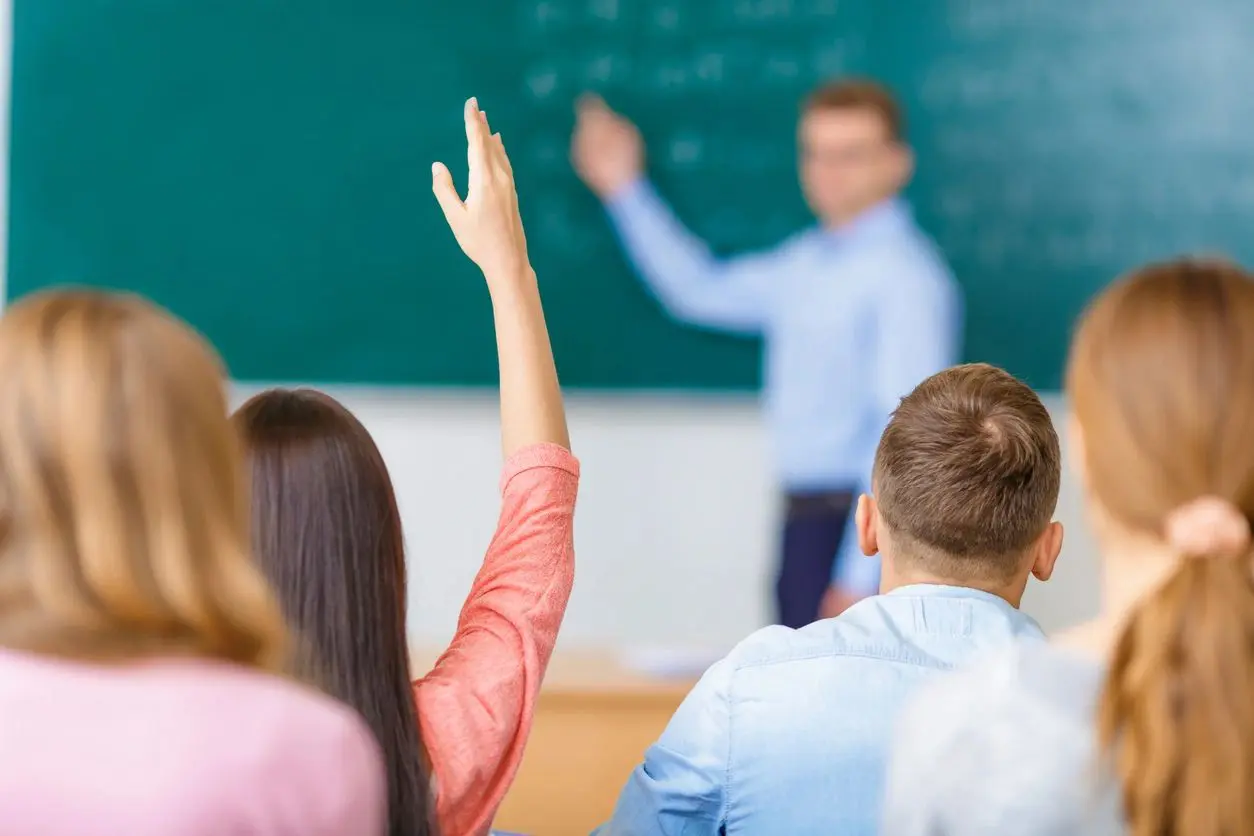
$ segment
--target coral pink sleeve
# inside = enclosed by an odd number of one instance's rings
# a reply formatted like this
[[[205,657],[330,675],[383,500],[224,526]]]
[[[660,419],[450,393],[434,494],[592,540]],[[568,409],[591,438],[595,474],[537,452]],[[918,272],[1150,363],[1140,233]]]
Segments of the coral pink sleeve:
[[[502,505],[497,529],[461,614],[455,637],[430,674],[413,684],[420,724],[435,783],[439,819],[444,836],[474,836],[486,832],[517,771],[531,727],[539,688],[571,593],[574,571],[573,522],[580,464],[565,448],[550,443],[526,447],[507,460],[502,475]]]

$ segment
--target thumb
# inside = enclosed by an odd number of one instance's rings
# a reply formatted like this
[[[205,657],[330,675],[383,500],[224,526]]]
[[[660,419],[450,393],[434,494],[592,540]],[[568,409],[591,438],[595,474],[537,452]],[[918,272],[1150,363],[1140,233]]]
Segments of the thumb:
[[[456,190],[450,173],[444,164],[437,162],[432,164],[432,190],[448,223],[452,226],[464,211],[464,205]]]

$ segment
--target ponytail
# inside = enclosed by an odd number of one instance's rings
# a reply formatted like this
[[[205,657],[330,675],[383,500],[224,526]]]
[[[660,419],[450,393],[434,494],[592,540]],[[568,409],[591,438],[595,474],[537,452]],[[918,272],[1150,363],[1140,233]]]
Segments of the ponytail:
[[[1130,836],[1247,836],[1254,833],[1254,579],[1249,551],[1236,556],[1226,553],[1204,558],[1186,558],[1175,575],[1136,608],[1116,645],[1098,710],[1099,737],[1120,785]]]

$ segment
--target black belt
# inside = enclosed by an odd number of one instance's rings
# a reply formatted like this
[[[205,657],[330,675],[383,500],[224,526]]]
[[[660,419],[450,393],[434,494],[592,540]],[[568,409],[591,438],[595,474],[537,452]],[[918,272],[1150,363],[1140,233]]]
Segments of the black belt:
[[[820,514],[847,513],[853,506],[856,500],[856,493],[851,490],[791,492],[785,495],[785,512],[788,517]]]

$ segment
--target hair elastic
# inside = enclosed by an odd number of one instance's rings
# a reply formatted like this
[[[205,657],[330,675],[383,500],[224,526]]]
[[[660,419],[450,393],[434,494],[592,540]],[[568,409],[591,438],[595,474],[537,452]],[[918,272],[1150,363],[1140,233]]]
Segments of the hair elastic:
[[[1167,542],[1184,555],[1190,557],[1237,556],[1249,550],[1251,543],[1251,529],[1249,521],[1233,503],[1218,496],[1203,496],[1181,505],[1167,516],[1164,527]]]

